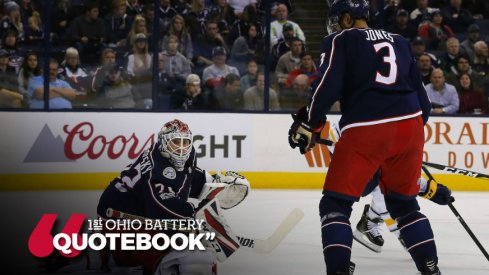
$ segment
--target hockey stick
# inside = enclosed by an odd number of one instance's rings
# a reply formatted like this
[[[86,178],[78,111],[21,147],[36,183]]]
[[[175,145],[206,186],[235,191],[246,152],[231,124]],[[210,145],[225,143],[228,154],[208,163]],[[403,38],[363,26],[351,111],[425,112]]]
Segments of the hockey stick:
[[[482,179],[489,180],[489,175],[484,174],[476,172],[474,172],[466,170],[439,164],[427,162],[423,162],[423,165],[434,168],[440,170],[446,171],[454,174],[458,174],[467,176],[479,179]]]
[[[252,238],[243,236],[237,236],[240,242],[240,246],[250,250],[257,253],[262,253],[267,254],[272,252],[283,240],[290,232],[300,221],[304,215],[303,211],[295,207],[289,214],[275,230],[270,237],[265,240],[257,239]],[[147,218],[140,216],[130,214],[110,208],[108,208],[106,212],[107,217],[112,218],[121,218],[143,220],[147,219]],[[172,229],[180,231],[178,228],[172,228]],[[188,230],[183,230],[184,232],[188,232]]]
[[[487,251],[485,249],[472,231],[467,224],[453,205],[454,204],[450,203],[448,205],[451,210],[467,232],[478,247],[481,251],[487,260],[489,261],[489,255]],[[434,178],[429,171],[425,166],[422,166],[422,168],[425,173],[428,177],[429,179],[434,180]],[[423,164],[425,164],[424,161]]]
[[[456,217],[460,222],[465,229],[476,244],[479,248],[487,260],[489,261],[489,255],[482,245],[471,230],[466,223],[459,213],[453,205],[454,204],[450,203],[448,205]]]
[[[325,139],[318,139],[317,138],[316,143],[329,146],[334,145],[333,141]]]

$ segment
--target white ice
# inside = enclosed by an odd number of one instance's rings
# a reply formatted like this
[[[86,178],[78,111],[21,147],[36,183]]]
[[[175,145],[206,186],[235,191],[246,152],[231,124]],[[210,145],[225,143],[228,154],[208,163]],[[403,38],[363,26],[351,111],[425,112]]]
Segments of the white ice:
[[[247,199],[240,205],[225,212],[229,223],[237,234],[258,238],[267,238],[293,208],[301,208],[305,214],[304,218],[271,254],[259,254],[243,249],[238,251],[225,262],[219,265],[219,275],[270,274],[325,274],[319,224],[318,205],[321,194],[321,190],[252,190]],[[27,239],[43,213],[57,213],[62,224],[74,213],[83,213],[94,219],[96,207],[101,191],[47,191],[45,192],[0,192],[0,199],[2,226],[1,233],[2,254],[1,259],[4,270],[18,270],[12,273],[6,272],[1,274],[34,274],[36,262],[27,250]],[[444,275],[459,275],[463,273],[474,275],[489,274],[489,263],[447,206],[440,206],[423,199],[419,199],[422,210],[429,218],[434,230],[439,258],[439,266]],[[377,254],[354,242],[352,256],[352,261],[356,263],[355,275],[378,274],[417,274],[416,269],[408,254],[401,246],[397,239],[384,227],[384,235],[385,243],[381,254]],[[456,199],[455,206],[485,248],[489,250],[489,192],[453,192]],[[355,226],[365,203],[369,203],[370,198],[366,197],[354,206],[351,225]]]

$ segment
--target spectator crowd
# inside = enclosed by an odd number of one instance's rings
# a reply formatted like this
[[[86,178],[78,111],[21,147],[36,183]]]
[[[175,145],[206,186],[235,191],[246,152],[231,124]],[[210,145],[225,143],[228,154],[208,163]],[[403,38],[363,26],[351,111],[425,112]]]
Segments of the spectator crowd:
[[[49,98],[49,109],[93,108],[100,109],[123,109],[264,111],[266,97],[270,111],[293,111],[306,104],[310,83],[317,78],[315,58],[307,45],[307,29],[303,29],[294,14],[293,0],[270,1],[271,13],[270,33],[266,34],[265,0],[55,0],[46,6],[44,0],[2,0],[0,6],[0,108],[44,108],[44,99]],[[465,0],[371,0],[371,20],[372,26],[402,35],[410,41],[427,91],[433,105],[433,113],[448,114],[487,114],[489,110],[489,55],[488,51],[489,19],[489,1]],[[44,91],[43,63],[47,40],[50,50],[48,90]],[[265,52],[265,39],[270,41],[270,52]],[[269,89],[265,90],[265,77],[268,73]],[[270,72],[263,71],[268,61]]]

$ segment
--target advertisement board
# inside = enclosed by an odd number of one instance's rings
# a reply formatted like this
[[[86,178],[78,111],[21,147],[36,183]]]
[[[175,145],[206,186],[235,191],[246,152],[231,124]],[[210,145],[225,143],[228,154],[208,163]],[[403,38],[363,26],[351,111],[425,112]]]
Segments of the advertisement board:
[[[179,113],[29,113],[3,112],[2,117],[2,132],[0,144],[0,177],[2,190],[51,189],[101,189],[126,166],[151,144],[157,142],[157,132],[165,122],[177,118],[187,123],[194,135],[194,143],[200,168],[210,171],[222,171],[233,170],[246,174],[250,179],[254,188],[321,188],[330,159],[326,146],[319,145],[305,155],[300,155],[298,150],[292,150],[288,145],[287,134],[291,121],[290,115],[284,114]],[[477,172],[489,174],[489,122],[487,118],[449,117],[432,117],[425,128],[425,144],[423,160]],[[488,182],[433,169],[433,174],[440,174],[442,180],[456,189],[467,190],[488,190]],[[339,115],[329,115],[327,126],[338,121]]]

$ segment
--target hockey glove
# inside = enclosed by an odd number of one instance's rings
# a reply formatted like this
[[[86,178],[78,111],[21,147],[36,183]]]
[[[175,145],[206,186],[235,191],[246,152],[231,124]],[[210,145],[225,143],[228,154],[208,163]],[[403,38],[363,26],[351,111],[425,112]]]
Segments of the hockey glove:
[[[306,112],[306,108],[304,107],[299,110],[297,114],[292,114],[293,122],[289,130],[288,134],[288,138],[289,144],[293,150],[298,146],[301,154],[304,154],[315,146],[315,143],[319,135],[319,132],[314,132],[311,128],[307,123]]]
[[[454,197],[451,196],[451,191],[449,188],[442,184],[437,183],[435,180],[431,179],[428,182],[428,184],[425,192],[418,194],[422,197],[430,200],[438,204],[442,205],[446,205],[455,201]]]

